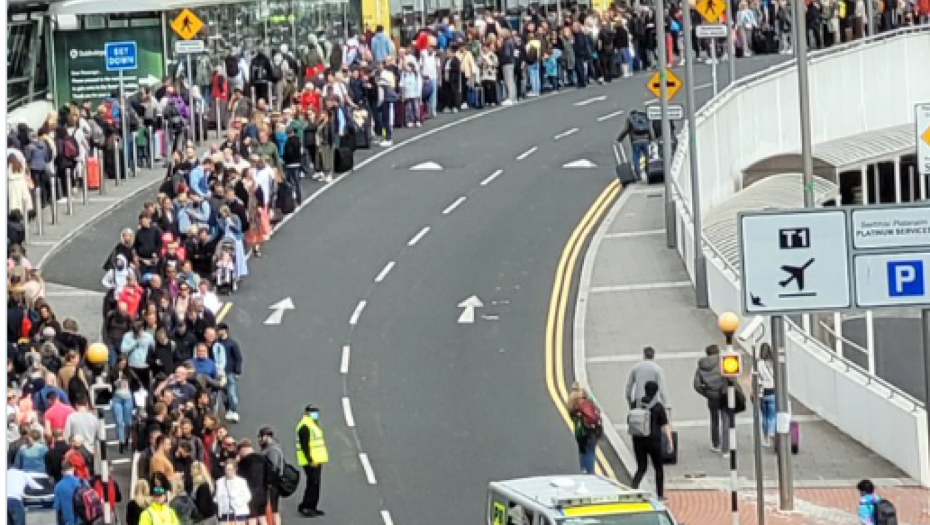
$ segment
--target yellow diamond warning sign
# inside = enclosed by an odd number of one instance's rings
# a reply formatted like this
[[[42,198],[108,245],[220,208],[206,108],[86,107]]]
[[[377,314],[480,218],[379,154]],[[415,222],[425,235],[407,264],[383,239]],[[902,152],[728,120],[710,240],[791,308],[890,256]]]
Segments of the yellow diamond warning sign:
[[[683,85],[682,80],[670,69],[666,69],[666,82],[668,93],[668,99],[670,100],[674,99],[681,89]],[[661,72],[657,70],[647,83],[646,87],[648,91],[658,98],[661,97]]]
[[[189,40],[195,37],[204,26],[203,22],[198,18],[196,14],[189,9],[184,9],[171,23],[172,28],[183,40]]]
[[[915,110],[916,116],[915,121],[916,127],[917,157],[918,171],[925,176],[930,176],[930,102],[916,105]]]
[[[696,7],[698,11],[707,23],[712,24],[718,24],[726,11],[726,0],[699,0]]]

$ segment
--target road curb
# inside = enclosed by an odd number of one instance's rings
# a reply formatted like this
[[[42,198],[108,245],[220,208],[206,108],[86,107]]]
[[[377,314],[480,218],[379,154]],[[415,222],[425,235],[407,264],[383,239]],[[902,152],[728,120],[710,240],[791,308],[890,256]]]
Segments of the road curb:
[[[597,399],[597,394],[591,390],[587,375],[585,325],[587,313],[587,308],[594,268],[600,246],[606,233],[632,194],[629,188],[623,188],[619,198],[615,201],[607,215],[598,227],[587,248],[584,255],[576,299],[573,330],[573,362],[574,374],[579,383],[585,386],[593,398]],[[636,470],[636,464],[632,452],[615,428],[608,415],[602,411],[602,417],[605,437],[620,459],[628,474],[632,475]]]

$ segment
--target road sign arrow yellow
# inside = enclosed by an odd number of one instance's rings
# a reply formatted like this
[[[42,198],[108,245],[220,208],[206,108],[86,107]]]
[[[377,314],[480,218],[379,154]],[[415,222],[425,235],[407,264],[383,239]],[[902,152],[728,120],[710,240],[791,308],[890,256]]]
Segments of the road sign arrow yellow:
[[[668,99],[671,100],[677,95],[683,86],[683,81],[670,69],[666,71],[666,84],[668,92]],[[657,71],[654,74],[647,83],[646,87],[648,91],[658,98],[661,98],[661,73]]]

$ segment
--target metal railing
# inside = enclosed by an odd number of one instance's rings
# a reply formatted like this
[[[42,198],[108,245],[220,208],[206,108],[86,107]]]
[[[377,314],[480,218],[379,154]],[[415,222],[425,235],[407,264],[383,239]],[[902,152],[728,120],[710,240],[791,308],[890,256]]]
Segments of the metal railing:
[[[824,353],[830,361],[841,364],[845,370],[862,376],[865,385],[877,385],[887,390],[889,399],[896,398],[904,400],[912,406],[914,411],[923,409],[924,403],[888,382],[839,355],[816,338],[808,334],[791,319],[786,318],[786,327],[803,337],[805,343],[812,343],[816,349]],[[711,116],[722,106],[731,101],[737,94],[762,82],[767,82],[775,76],[787,74],[796,68],[796,58],[746,76],[737,80],[721,91],[696,112],[696,125],[698,126]],[[687,161],[690,130],[685,122],[677,137],[678,146],[672,160],[668,176],[672,177],[671,186],[674,199],[686,224],[693,225],[693,214],[690,201],[685,195],[677,177]],[[817,63],[830,58],[858,51],[865,47],[904,35],[909,34],[930,32],[930,25],[924,24],[895,30],[813,52],[809,56],[810,63]],[[699,239],[695,239],[695,246],[700,246],[708,257],[719,262],[724,271],[731,275],[737,289],[739,288],[740,272],[716,246],[706,240],[702,231]],[[843,342],[864,351],[859,345],[844,339]]]

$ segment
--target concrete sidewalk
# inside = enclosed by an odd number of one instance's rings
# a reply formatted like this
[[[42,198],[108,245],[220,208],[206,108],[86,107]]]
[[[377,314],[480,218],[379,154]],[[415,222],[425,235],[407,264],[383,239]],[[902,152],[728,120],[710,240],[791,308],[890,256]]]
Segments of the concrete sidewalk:
[[[710,434],[706,401],[693,391],[692,382],[696,364],[709,343],[724,344],[712,311],[696,309],[692,284],[678,253],[665,247],[663,187],[639,185],[625,191],[599,229],[586,256],[579,291],[575,322],[575,375],[588,384],[608,419],[607,437],[632,473],[636,470],[625,425],[627,410],[624,394],[630,369],[642,359],[642,348],[647,345],[656,348],[658,364],[664,369],[672,409],[672,424],[679,434],[679,464],[666,466],[666,486],[670,489],[728,489],[729,461],[710,449]],[[800,453],[792,458],[797,487],[849,487],[863,477],[876,478],[880,484],[912,484],[900,470],[819,418],[797,402],[792,402],[796,418],[801,422],[802,440]],[[752,416],[750,410],[738,417],[739,477],[747,488],[755,480],[752,451]],[[772,450],[764,449],[764,475],[768,482],[776,479],[776,457]]]

